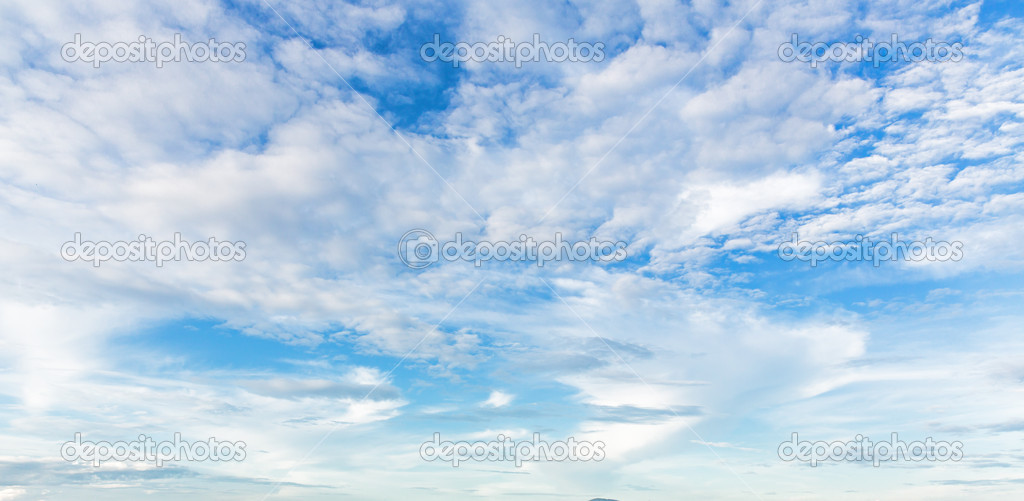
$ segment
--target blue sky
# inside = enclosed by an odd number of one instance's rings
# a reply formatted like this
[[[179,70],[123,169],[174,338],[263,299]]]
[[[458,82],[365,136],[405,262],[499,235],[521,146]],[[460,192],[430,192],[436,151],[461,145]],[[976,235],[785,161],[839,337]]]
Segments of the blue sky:
[[[135,5],[12,0],[0,7],[0,250],[6,272],[0,275],[0,501],[91,499],[615,500],[739,499],[1020,499],[1024,492],[1024,330],[1024,193],[1024,6],[1012,0],[900,0],[882,3],[841,0],[521,2],[154,1]],[[421,270],[405,266],[398,253],[399,239],[413,228],[477,241],[552,240],[626,242],[629,257],[619,262],[439,262]],[[607,453],[603,461],[447,464],[422,460],[418,450],[437,433],[449,440],[529,439],[601,441]],[[961,461],[810,464],[780,460],[777,448],[795,432],[809,441],[900,438],[964,443]],[[78,434],[91,441],[214,437],[248,444],[244,461],[109,462],[98,467],[61,458],[61,446]],[[245,42],[244,62],[91,63],[61,59],[61,47],[76,37],[94,42],[187,40]],[[851,42],[855,39],[961,42],[965,58],[956,62],[783,62],[777,51],[794,33],[807,42]],[[447,42],[489,43],[497,39],[602,42],[605,56],[600,62],[468,62],[459,66],[420,59],[420,48],[436,35]],[[243,261],[91,262],[62,260],[61,247],[78,233],[90,241],[172,240],[245,242]],[[960,242],[964,257],[957,261],[784,261],[777,249],[794,234],[811,243],[885,239],[894,232],[903,240]]]

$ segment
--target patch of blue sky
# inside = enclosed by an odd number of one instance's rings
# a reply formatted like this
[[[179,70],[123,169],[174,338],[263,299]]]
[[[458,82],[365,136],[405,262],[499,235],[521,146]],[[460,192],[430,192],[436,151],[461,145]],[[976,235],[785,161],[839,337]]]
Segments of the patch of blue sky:
[[[1024,3],[1017,0],[983,0],[978,18],[979,24],[985,28],[990,28],[995,24],[1001,21],[1019,19],[1024,18]]]

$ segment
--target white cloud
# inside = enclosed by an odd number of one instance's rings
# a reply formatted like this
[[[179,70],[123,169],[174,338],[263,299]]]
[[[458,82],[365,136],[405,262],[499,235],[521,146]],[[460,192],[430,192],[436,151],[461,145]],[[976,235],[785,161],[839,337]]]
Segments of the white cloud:
[[[487,400],[480,405],[487,407],[492,407],[497,408],[504,407],[511,403],[515,397],[513,395],[496,390],[493,390]]]

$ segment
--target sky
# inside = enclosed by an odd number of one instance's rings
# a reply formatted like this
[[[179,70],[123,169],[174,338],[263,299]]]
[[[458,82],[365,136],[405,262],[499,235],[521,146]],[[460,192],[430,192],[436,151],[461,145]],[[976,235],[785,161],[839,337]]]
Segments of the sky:
[[[1024,84],[1024,4],[1014,0],[817,0],[486,2],[187,0],[140,2],[8,0],[0,4],[0,445],[0,501],[93,499],[364,500],[993,499],[1018,500],[1024,494]],[[600,241],[624,250],[615,259],[418,260],[405,236],[416,229],[440,242]],[[452,442],[531,441],[600,443],[603,457],[580,460],[427,460],[422,446],[436,437]],[[959,444],[962,458],[918,460],[785,459],[782,448],[796,433],[806,444],[898,439]],[[231,460],[108,460],[99,465],[66,454],[68,442],[169,441],[176,437],[191,442],[228,441],[245,452]],[[957,46],[956,60],[784,60],[783,45],[794,40],[831,46],[896,37],[907,44],[932,40]],[[600,56],[584,60],[429,60],[425,43],[529,43],[536,37],[546,43],[587,42]],[[70,43],[172,43],[176,36],[188,43],[231,46],[234,60],[120,61],[67,57]],[[237,251],[231,259],[75,259],[100,247],[77,242],[143,242],[226,242]],[[822,250],[881,240],[954,246],[957,259],[785,259],[785,247]]]

